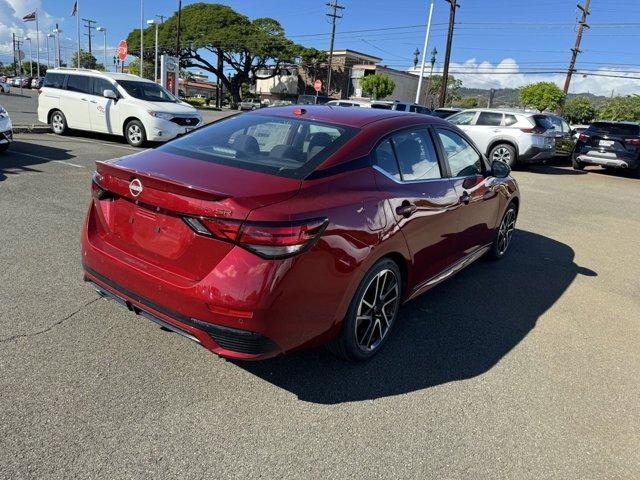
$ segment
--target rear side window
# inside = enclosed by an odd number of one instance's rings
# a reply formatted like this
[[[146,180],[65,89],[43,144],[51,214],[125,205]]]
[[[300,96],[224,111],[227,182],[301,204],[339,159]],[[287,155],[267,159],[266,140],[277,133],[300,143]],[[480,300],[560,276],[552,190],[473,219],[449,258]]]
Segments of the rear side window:
[[[437,129],[437,133],[442,144],[453,177],[469,176],[483,173],[483,165],[482,158],[470,144],[458,134],[449,130]]]
[[[517,119],[515,115],[505,114],[504,120],[504,124],[505,126],[509,126],[513,125],[517,123]]]
[[[66,90],[71,91],[83,93],[90,93],[90,77],[83,75],[69,75],[66,86]]]
[[[420,129],[396,134],[392,138],[394,148],[400,169],[402,180],[407,181],[415,181],[441,178],[441,174],[436,152],[427,129]]]
[[[481,112],[477,121],[475,125],[490,126],[500,126],[502,122],[503,114],[495,112]]]
[[[640,135],[640,125],[625,124],[604,122],[596,122],[589,126],[588,131],[604,132],[611,135],[632,136],[636,136]]]
[[[157,150],[218,164],[290,178],[305,178],[328,157],[357,133],[358,129],[345,126],[291,118],[261,115],[238,115],[196,130],[188,135],[171,141],[157,148]]]
[[[553,129],[557,132],[562,132],[562,121],[559,117],[549,116],[548,119],[551,124]]]
[[[395,106],[395,110],[398,111],[406,111],[406,108],[404,104],[396,104]]]
[[[61,73],[47,73],[44,78],[43,87],[63,89],[64,79],[65,75]]]
[[[400,181],[401,179],[399,169],[391,143],[390,139],[386,139],[378,146],[374,153],[375,161],[376,165],[393,177]]]

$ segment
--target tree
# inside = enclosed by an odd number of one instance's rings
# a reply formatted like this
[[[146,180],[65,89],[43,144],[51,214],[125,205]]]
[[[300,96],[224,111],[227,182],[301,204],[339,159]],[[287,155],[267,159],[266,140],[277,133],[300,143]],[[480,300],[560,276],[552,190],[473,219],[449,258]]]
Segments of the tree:
[[[640,122],[640,95],[627,95],[629,96],[617,97],[610,99],[598,110],[597,115],[598,119],[603,120],[631,121]]]
[[[26,60],[22,62],[22,72],[28,74],[31,72],[30,67],[30,61]],[[46,64],[44,64],[40,63],[40,75],[43,76],[46,74],[47,67]],[[33,68],[33,74],[36,75],[38,70],[37,71],[37,66],[39,64],[35,61],[32,62]]]
[[[282,65],[293,63],[299,58],[305,49],[285,37],[283,28],[276,20],[269,18],[259,18],[252,20],[227,6],[218,4],[195,3],[182,8],[181,23],[180,68],[194,67],[211,73],[218,77],[224,86],[232,95],[234,102],[240,101],[240,88],[243,83],[254,84],[257,78],[271,78],[279,74]],[[175,55],[175,42],[177,23],[177,12],[159,26],[159,51]],[[145,61],[151,61],[154,53],[155,26],[145,29]],[[137,28],[128,35],[127,42],[133,47],[129,52],[134,55],[139,52],[134,48],[140,44],[140,33]],[[222,60],[222,69],[216,61],[203,55],[209,53]],[[225,76],[223,71],[225,66],[234,70],[230,77]]]
[[[474,108],[478,106],[478,102],[476,98],[474,97],[463,97],[459,102],[459,106],[466,109],[470,108]]]
[[[145,78],[154,79],[154,64],[153,60],[151,61],[145,61],[144,66],[144,73],[143,77]],[[127,67],[129,72],[134,75],[140,75],[139,57],[129,63]]]
[[[392,95],[395,88],[395,84],[386,74],[372,74],[363,77],[360,82],[363,92],[369,93],[374,100],[379,100],[388,96]]]
[[[426,105],[432,108],[435,106],[435,100],[439,95],[443,79],[443,77],[439,75],[432,75],[430,82],[428,82],[428,88]],[[456,100],[460,99],[460,90],[462,87],[462,81],[450,75],[447,82],[447,88],[445,101],[445,105],[449,104],[450,105]]]
[[[564,93],[558,86],[551,82],[539,82],[520,87],[520,101],[524,106],[533,107],[541,112],[545,110],[554,111],[561,107],[564,101],[565,97]]]
[[[589,124],[594,118],[596,113],[590,102],[589,98],[585,96],[578,96],[566,102],[564,109],[564,116],[570,123],[577,124]]]
[[[96,69],[97,65],[97,61],[95,57],[90,53],[81,49],[80,52],[80,61],[81,63],[80,68],[92,69]],[[74,52],[71,60],[71,64],[73,68],[78,68],[78,59],[77,52]]]

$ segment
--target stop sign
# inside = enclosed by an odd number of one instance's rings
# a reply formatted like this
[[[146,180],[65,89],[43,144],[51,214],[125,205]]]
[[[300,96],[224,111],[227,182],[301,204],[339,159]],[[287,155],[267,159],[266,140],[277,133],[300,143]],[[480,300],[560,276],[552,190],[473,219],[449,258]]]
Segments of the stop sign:
[[[314,89],[317,93],[318,92],[321,90],[322,86],[322,81],[318,79],[314,81]]]
[[[128,50],[127,48],[127,44],[125,40],[121,40],[118,45],[117,51],[118,53],[118,58],[122,61],[124,61],[127,55]]]

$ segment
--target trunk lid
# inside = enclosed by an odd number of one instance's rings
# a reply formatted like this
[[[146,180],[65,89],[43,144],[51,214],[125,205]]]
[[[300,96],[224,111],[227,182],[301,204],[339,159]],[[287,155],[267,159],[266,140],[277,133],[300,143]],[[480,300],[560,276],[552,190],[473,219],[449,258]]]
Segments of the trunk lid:
[[[97,162],[97,172],[94,178],[94,198],[94,203],[98,219],[96,232],[101,241],[120,253],[120,257],[140,268],[148,264],[192,281],[201,280],[233,247],[232,243],[196,234],[184,221],[184,217],[208,217],[243,222],[253,209],[286,200],[297,193],[301,184],[300,180],[275,176],[212,163],[159,151],[148,150],[141,153],[108,162]]]

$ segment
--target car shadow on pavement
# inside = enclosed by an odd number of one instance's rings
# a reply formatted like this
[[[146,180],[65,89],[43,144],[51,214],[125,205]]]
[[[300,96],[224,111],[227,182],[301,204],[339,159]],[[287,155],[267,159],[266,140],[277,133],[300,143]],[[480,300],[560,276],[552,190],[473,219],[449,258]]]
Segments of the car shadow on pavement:
[[[529,167],[529,172],[538,174],[555,175],[584,175],[586,172],[578,170],[574,170],[571,166],[567,167],[567,166],[545,164],[543,165],[533,165]]]
[[[24,172],[40,172],[33,166],[44,164],[54,160],[67,160],[75,158],[67,149],[34,144],[17,140],[11,144],[8,150],[0,154],[0,182],[6,179],[8,175],[12,175]]]
[[[367,400],[407,393],[454,381],[468,379],[487,372],[515,347],[535,327],[538,320],[563,294],[578,275],[597,276],[595,272],[574,263],[574,251],[570,246],[535,233],[518,230],[514,234],[512,248],[507,257],[498,262],[482,260],[402,308],[398,321],[387,343],[376,357],[365,363],[348,363],[335,358],[322,348],[292,354],[261,362],[233,362],[238,366],[255,375],[296,395],[303,401],[326,404]]]

